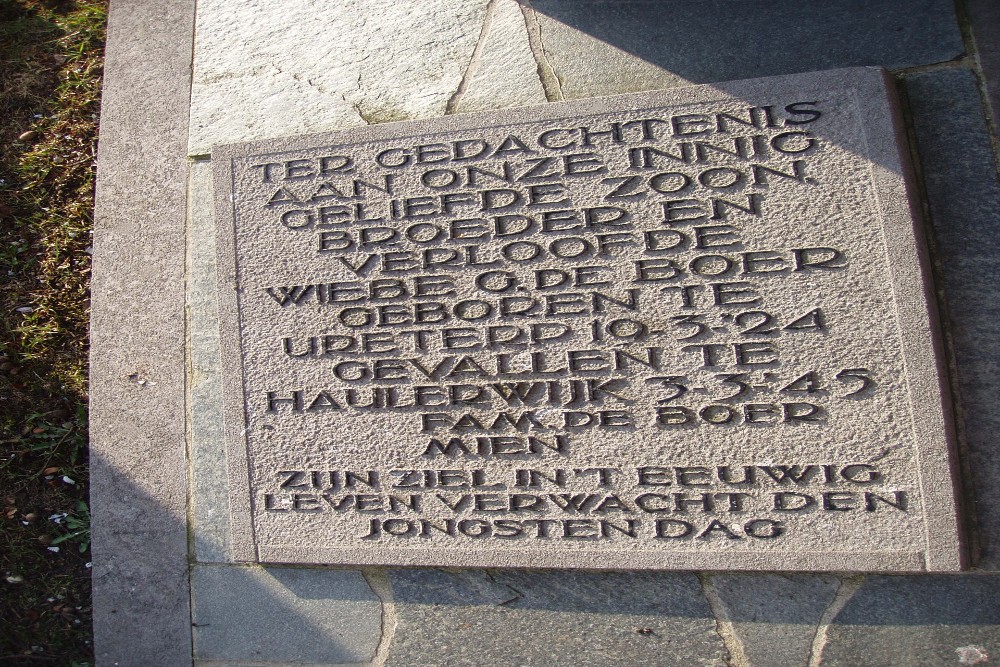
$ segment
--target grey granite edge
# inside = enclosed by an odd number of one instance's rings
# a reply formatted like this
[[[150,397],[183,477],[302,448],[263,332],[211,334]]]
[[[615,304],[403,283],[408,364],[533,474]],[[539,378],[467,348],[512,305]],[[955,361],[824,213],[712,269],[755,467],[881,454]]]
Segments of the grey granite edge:
[[[924,371],[913,373],[909,389],[917,404],[933,406],[932,410],[913,416],[913,430],[938,446],[919,449],[922,494],[926,503],[934,503],[941,509],[937,512],[927,512],[926,529],[926,569],[930,571],[953,571],[965,569],[968,565],[967,532],[963,522],[958,464],[959,448],[949,367],[928,238],[930,213],[922,208],[922,192],[913,163],[914,154],[908,155],[908,133],[902,105],[902,97],[891,74],[887,72],[883,75],[889,111],[887,134],[895,137],[895,153],[905,192],[901,200],[911,202],[905,211],[883,212],[885,241],[892,247],[912,249],[913,261],[893,266],[892,273],[896,298],[908,306],[900,309],[899,322],[906,364]],[[879,191],[893,187],[891,181]]]
[[[928,304],[936,313],[936,344],[940,345],[941,361],[941,383],[942,399],[951,404],[949,426],[954,438],[955,501],[957,508],[958,527],[963,539],[963,568],[974,569],[980,559],[981,544],[976,507],[976,494],[971,467],[971,457],[965,425],[965,413],[953,332],[954,321],[944,287],[946,274],[942,261],[933,217],[930,210],[929,195],[925,179],[925,167],[919,150],[907,84],[909,76],[920,73],[901,72],[893,74],[905,138],[909,154],[908,164],[912,174],[911,182],[915,190],[913,199],[917,221],[929,261],[925,264],[929,279]],[[970,70],[968,63],[954,69]]]
[[[109,16],[96,199],[91,328],[91,500],[93,516],[93,578],[94,640],[97,665],[192,665],[187,522],[187,478],[185,422],[184,290],[186,194],[186,144],[195,0],[112,1]],[[143,306],[141,297],[155,295],[155,302]]]

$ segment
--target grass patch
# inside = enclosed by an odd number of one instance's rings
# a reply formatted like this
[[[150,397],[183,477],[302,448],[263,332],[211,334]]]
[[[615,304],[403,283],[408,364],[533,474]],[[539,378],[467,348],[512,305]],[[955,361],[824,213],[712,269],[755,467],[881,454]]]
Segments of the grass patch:
[[[0,294],[0,590],[0,665],[89,665],[93,663],[91,640],[87,454],[86,371],[90,257],[96,141],[107,0],[0,0],[0,159],[0,274],[4,287]]]

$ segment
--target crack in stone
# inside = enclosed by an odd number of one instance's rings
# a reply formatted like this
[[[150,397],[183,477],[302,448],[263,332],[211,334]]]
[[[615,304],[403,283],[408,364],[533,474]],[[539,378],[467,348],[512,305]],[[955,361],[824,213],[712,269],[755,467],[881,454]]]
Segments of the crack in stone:
[[[360,101],[352,101],[347,98],[348,93],[342,93],[340,96],[345,103],[350,106],[362,121],[367,125],[376,124],[362,109]],[[363,72],[359,70],[354,90],[349,92],[360,96],[362,88],[362,80]]]
[[[344,93],[341,97],[345,103],[351,107],[357,115],[366,125],[370,125],[374,124],[361,108],[360,103],[349,101]]]
[[[706,574],[697,574],[703,594],[714,616],[716,633],[720,638],[729,654],[728,663],[730,667],[752,667],[747,655],[742,641],[735,631],[728,609],[720,596],[710,576]]]
[[[381,667],[385,665],[398,623],[391,582],[388,575],[384,569],[369,568],[360,571],[375,596],[379,599],[381,606],[381,629],[379,641],[369,667]]]
[[[542,40],[541,25],[529,0],[518,0],[525,23],[528,39],[529,47],[536,62],[539,79],[548,102],[565,100],[560,80],[546,53]]]
[[[525,594],[521,591],[507,583],[498,582],[491,572],[485,570],[484,573],[489,580],[498,586],[502,586],[512,592],[514,597],[497,603],[497,606],[503,606],[512,604],[519,601],[525,597]]]
[[[489,0],[486,7],[482,26],[469,63],[466,68],[458,87],[446,104],[445,115],[457,113],[461,100],[479,69],[485,45],[491,32],[496,6],[501,0]]]
[[[814,637],[810,649],[810,656],[806,667],[820,667],[824,651],[828,641],[828,631],[831,624],[860,588],[865,580],[865,576],[843,577],[836,594],[819,619]]]

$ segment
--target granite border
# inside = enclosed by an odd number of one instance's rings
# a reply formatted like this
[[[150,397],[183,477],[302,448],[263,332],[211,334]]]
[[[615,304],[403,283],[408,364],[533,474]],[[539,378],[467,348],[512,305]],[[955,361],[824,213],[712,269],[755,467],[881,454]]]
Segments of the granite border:
[[[113,1],[110,8],[102,108],[95,218],[90,361],[91,502],[93,517],[93,593],[95,650],[97,665],[192,665],[187,519],[187,476],[185,424],[185,222],[187,207],[187,123],[190,92],[195,0]]]

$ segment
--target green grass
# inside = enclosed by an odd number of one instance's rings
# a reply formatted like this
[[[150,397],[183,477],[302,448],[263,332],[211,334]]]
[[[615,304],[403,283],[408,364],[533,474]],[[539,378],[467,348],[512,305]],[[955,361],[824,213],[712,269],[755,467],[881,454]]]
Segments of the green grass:
[[[0,665],[92,665],[90,606],[89,513],[87,503],[86,369],[90,255],[96,138],[106,9],[106,0],[0,0],[0,201],[0,416]]]

